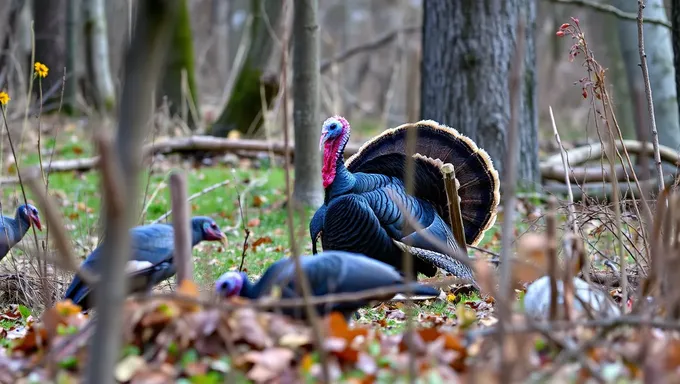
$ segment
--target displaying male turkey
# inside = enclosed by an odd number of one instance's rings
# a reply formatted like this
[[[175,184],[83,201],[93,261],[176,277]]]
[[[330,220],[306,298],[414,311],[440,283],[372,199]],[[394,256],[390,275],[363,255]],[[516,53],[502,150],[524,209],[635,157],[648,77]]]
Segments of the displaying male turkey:
[[[173,263],[174,243],[174,231],[172,225],[162,223],[138,226],[130,229],[132,246],[131,259],[128,263],[127,271],[129,279],[128,292],[141,292],[150,290],[159,283],[173,276],[176,272],[176,268]],[[212,218],[201,216],[191,218],[192,247],[203,241],[225,241],[226,237]],[[91,308],[94,304],[94,297],[90,294],[92,289],[87,285],[76,275],[73,279],[65,294],[64,299],[69,299],[76,304],[80,305],[84,310]],[[97,272],[102,248],[98,247],[88,256],[80,267]]]
[[[12,247],[22,240],[32,223],[41,231],[42,229],[38,211],[32,204],[25,204],[18,207],[15,212],[15,217],[11,218],[3,215],[0,224],[0,261],[4,258]]]
[[[337,251],[327,251],[314,256],[301,256],[301,265],[309,281],[313,296],[355,292],[389,286],[402,286],[401,292],[407,292],[415,296],[437,297],[440,293],[439,289],[414,282],[406,285],[400,273],[392,266],[359,254]],[[270,295],[275,286],[279,286],[282,298],[301,298],[297,290],[294,259],[286,258],[273,263],[256,283],[251,283],[245,273],[232,271],[224,273],[215,283],[216,292],[223,297],[239,296],[251,299],[256,299]],[[359,300],[316,305],[315,309],[321,316],[334,311],[341,312],[348,319],[359,308],[366,305],[372,300],[389,300],[396,295],[392,293]],[[282,309],[283,313],[296,318],[306,318],[304,307]]]
[[[441,166],[450,162],[455,168],[455,175],[459,185],[458,192],[466,242],[475,245],[482,239],[484,232],[494,224],[500,196],[498,175],[488,154],[471,140],[454,129],[430,120],[425,120],[387,130],[365,143],[356,154],[344,162],[343,153],[350,136],[350,124],[342,116],[332,116],[323,123],[320,144],[323,154],[322,180],[325,191],[325,203],[317,210],[310,223],[310,233],[313,243],[313,253],[316,253],[316,241],[320,235],[324,250],[341,250],[365,254],[402,270],[402,248],[415,256],[413,264],[415,272],[431,277],[435,275],[438,267],[453,275],[474,281],[473,270],[448,255],[422,234],[411,230],[393,197],[400,203],[430,236],[444,243],[453,251],[460,250],[450,228],[447,200]],[[407,131],[416,130],[416,139],[414,155],[413,191],[411,195],[406,195],[405,182]]]

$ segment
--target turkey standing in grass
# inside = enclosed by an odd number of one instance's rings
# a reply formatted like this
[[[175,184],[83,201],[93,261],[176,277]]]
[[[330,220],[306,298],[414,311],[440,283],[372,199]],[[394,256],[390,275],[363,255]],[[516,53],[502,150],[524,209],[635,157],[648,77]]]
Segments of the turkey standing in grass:
[[[455,168],[465,239],[468,244],[476,245],[496,220],[496,209],[500,199],[498,174],[487,153],[468,138],[455,130],[431,120],[426,120],[387,130],[363,145],[357,153],[345,162],[342,155],[350,136],[350,125],[342,116],[332,116],[323,123],[320,145],[324,152],[322,174],[326,202],[317,210],[310,223],[310,233],[313,243],[313,253],[316,253],[316,241],[320,235],[324,250],[339,250],[361,253],[389,264],[403,271],[402,262],[402,249],[415,256],[414,271],[430,277],[435,275],[438,267],[455,276],[475,281],[471,268],[445,254],[462,250],[454,237],[450,227],[447,198],[441,168],[444,163],[451,163]],[[416,130],[416,140],[414,154],[413,191],[411,195],[406,195],[405,184],[407,131]],[[407,227],[407,223],[393,197],[431,237],[446,245],[449,250],[438,247],[424,236]]]
[[[0,261],[4,258],[12,247],[22,240],[32,223],[41,231],[42,227],[37,208],[30,204],[25,204],[18,207],[15,213],[15,217],[11,218],[3,215],[0,224]]]
[[[174,244],[174,230],[172,225],[162,223],[138,226],[130,230],[132,246],[132,254],[126,270],[130,279],[128,292],[141,292],[150,290],[159,283],[173,276],[176,272],[176,268],[173,262]],[[200,216],[191,219],[191,227],[192,247],[203,241],[225,241],[226,237],[212,218]],[[76,275],[67,290],[64,297],[81,306],[84,310],[92,307],[94,303],[90,288]],[[80,267],[97,272],[99,259],[101,255],[101,247],[97,247],[86,259]]]
[[[391,266],[363,255],[339,251],[325,251],[316,256],[302,256],[300,262],[309,281],[312,296],[357,292],[377,288],[401,286],[401,292],[407,292],[417,296],[437,297],[440,293],[439,289],[418,283],[405,284],[402,275]],[[274,262],[256,283],[251,283],[245,273],[232,271],[224,273],[215,283],[216,292],[223,297],[239,296],[251,299],[256,299],[270,295],[274,286],[279,286],[282,298],[301,298],[296,287],[295,263],[291,257]],[[373,300],[388,300],[394,297],[394,293],[377,295],[365,299],[315,305],[317,313],[324,315],[334,311],[341,312],[347,320],[358,309]],[[283,308],[282,312],[295,318],[306,318],[304,307]]]

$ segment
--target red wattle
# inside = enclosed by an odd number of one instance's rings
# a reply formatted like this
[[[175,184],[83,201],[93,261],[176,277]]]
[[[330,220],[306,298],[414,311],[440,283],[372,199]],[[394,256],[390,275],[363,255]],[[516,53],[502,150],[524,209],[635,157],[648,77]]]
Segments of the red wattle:
[[[322,172],[323,187],[326,188],[333,182],[336,175],[336,166],[337,160],[340,141],[339,139],[334,139],[330,141],[327,141],[324,145],[323,163]]]

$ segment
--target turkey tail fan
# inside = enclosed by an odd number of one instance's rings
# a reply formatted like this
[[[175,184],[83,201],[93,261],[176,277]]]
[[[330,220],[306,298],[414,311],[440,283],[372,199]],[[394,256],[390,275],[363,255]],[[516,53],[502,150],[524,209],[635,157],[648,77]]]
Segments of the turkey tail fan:
[[[362,145],[358,152],[349,158],[345,164],[350,172],[379,173],[404,179],[406,155],[407,129],[416,129],[414,192],[415,196],[429,201],[435,205],[441,217],[449,224],[447,201],[442,174],[440,168],[445,163],[451,163],[455,169],[455,176],[459,183],[458,194],[467,244],[477,245],[487,230],[494,225],[496,218],[496,210],[500,200],[498,172],[494,167],[488,154],[470,139],[452,128],[431,120],[423,120],[416,123],[410,123],[389,129]]]

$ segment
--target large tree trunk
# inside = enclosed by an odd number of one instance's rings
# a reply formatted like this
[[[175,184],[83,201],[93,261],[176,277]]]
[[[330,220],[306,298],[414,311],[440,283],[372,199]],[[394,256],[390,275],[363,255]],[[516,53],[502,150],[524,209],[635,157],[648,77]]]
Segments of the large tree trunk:
[[[212,0],[212,23],[211,34],[214,41],[216,67],[219,77],[219,79],[222,84],[226,83],[230,67],[229,53],[230,45],[230,8],[232,4],[228,1],[218,0]]]
[[[296,0],[294,6],[293,39],[294,43],[293,66],[294,107],[295,145],[298,156],[294,157],[295,172],[295,179],[293,200],[317,208],[323,203],[323,192],[321,180],[321,160],[318,145],[320,136],[319,111],[319,27],[317,22],[318,0]]]
[[[265,100],[268,106],[278,92],[279,86],[278,70],[273,69],[279,66],[278,48],[272,38],[270,27],[278,32],[283,13],[283,1],[272,1],[250,0],[253,19],[249,29],[244,31],[248,36],[249,43],[244,62],[240,68],[231,68],[239,71],[225,106],[210,130],[213,135],[225,137],[229,132],[235,130],[251,136],[258,136],[263,120],[263,115],[260,88],[264,86]]]
[[[675,69],[673,65],[671,33],[666,27],[645,23],[644,28],[644,41],[654,105],[654,110],[660,143],[675,149],[680,148],[680,113],[678,107],[675,79]],[[648,114],[640,63],[637,34],[637,25],[635,21],[620,19],[619,24],[619,38],[627,70],[629,82],[638,124],[638,140],[648,141],[650,137],[650,118]],[[644,12],[644,17],[666,20],[667,16],[664,7],[663,0],[647,0]],[[637,2],[622,0],[615,0],[615,4],[625,12],[637,13]]]
[[[164,76],[159,84],[159,89],[157,93],[158,101],[161,102],[166,96],[171,116],[181,116],[191,129],[196,129],[196,123],[200,117],[197,89],[195,84],[194,61],[194,53],[190,18],[187,0],[181,0],[179,17],[175,26],[169,54],[166,63]],[[186,73],[184,81],[182,72]],[[186,82],[184,87],[182,81]]]
[[[65,40],[66,18],[66,0],[34,0],[34,8],[35,52],[35,61],[43,63],[50,69],[49,74],[46,78],[41,79],[43,95],[43,102],[47,104],[53,100],[58,101],[61,94],[62,75],[65,67],[66,57],[66,44]],[[37,83],[34,87],[37,95]]]
[[[535,50],[534,44],[535,8],[534,0],[425,0],[423,10],[423,55],[421,71],[421,118],[433,119],[455,128],[468,136],[489,153],[498,171],[503,172],[502,160],[505,152],[510,114],[510,99],[508,81],[515,50],[516,31],[520,9],[527,9],[525,75],[522,84],[520,110],[520,147],[518,177],[521,184],[532,187],[541,181],[538,167]]]
[[[111,70],[109,63],[109,48],[107,34],[107,25],[104,0],[83,0],[83,28],[85,40],[85,52],[88,83],[92,98],[98,111],[102,112],[111,111],[115,108],[115,91],[112,79]]]

